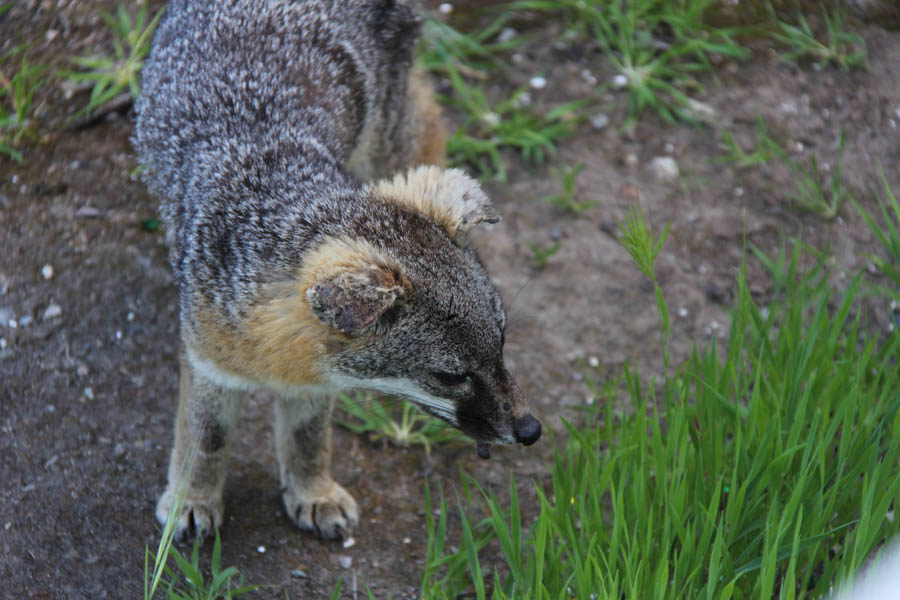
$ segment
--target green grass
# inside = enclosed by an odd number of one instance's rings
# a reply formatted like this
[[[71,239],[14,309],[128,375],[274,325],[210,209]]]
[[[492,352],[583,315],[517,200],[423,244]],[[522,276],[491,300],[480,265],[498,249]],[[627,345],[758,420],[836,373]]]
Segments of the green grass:
[[[544,197],[542,201],[549,203],[564,211],[577,214],[585,211],[597,205],[597,201],[593,200],[577,201],[575,195],[576,180],[584,168],[584,164],[580,163],[574,166],[564,166],[556,173],[562,188],[561,193]]]
[[[46,82],[44,65],[30,63],[26,53],[27,45],[18,45],[0,55],[0,154],[4,154],[18,162],[23,162],[24,158],[21,152],[16,148],[23,140],[35,138],[35,126],[32,119],[34,108],[34,95]],[[8,5],[0,9],[0,15],[8,9]],[[18,66],[13,66],[14,60],[18,58]]]
[[[236,567],[221,568],[221,543],[218,530],[216,530],[210,563],[208,580],[204,575],[200,562],[200,550],[201,540],[198,536],[195,540],[190,559],[183,556],[174,545],[169,544],[166,549],[166,556],[174,561],[175,569],[165,566],[161,567],[167,578],[165,584],[165,599],[170,600],[229,600],[245,594],[258,588],[259,586],[243,584],[243,579]],[[149,563],[151,557],[148,549],[147,563]],[[159,561],[153,555],[154,565]],[[152,598],[148,596],[145,590],[145,598]],[[145,582],[149,579],[145,576]]]
[[[624,399],[594,406],[596,411],[580,428],[566,422],[568,441],[558,441],[549,481],[534,483],[539,502],[536,518],[524,516],[515,484],[511,479],[507,501],[472,482],[458,501],[461,538],[449,540],[449,505],[442,496],[437,504],[427,491],[428,559],[421,590],[423,598],[581,598],[815,598],[827,596],[833,585],[855,573],[900,527],[885,516],[900,497],[900,410],[900,335],[880,341],[866,333],[856,312],[857,278],[840,298],[828,287],[828,274],[822,265],[802,273],[799,246],[783,263],[782,279],[791,282],[770,305],[760,306],[750,294],[745,271],[739,274],[728,342],[722,349],[712,340],[675,373],[645,384],[633,369],[625,367]],[[623,227],[640,269],[652,277],[652,258],[659,244],[637,213]],[[665,300],[661,299],[663,338],[668,339]],[[619,404],[630,408],[623,419],[614,416]]]
[[[730,132],[723,131],[722,136],[727,152],[715,158],[713,162],[731,164],[738,168],[745,168],[765,163],[776,159],[787,167],[795,188],[788,198],[794,207],[816,214],[827,219],[835,218],[843,204],[851,195],[842,178],[842,167],[845,137],[842,131],[838,142],[839,150],[835,166],[829,170],[821,169],[816,154],[811,154],[805,163],[794,160],[784,148],[768,134],[765,124],[762,119],[758,119],[756,129],[756,144],[752,150],[747,152],[738,144]]]
[[[881,214],[880,222],[866,211],[852,198],[853,203],[859,213],[882,246],[888,257],[872,256],[874,265],[893,283],[893,288],[881,291],[900,300],[900,205],[882,171],[881,178],[883,193],[873,192],[878,201]]]
[[[811,59],[821,64],[833,64],[845,70],[864,66],[867,55],[865,40],[857,33],[845,30],[845,8],[842,3],[835,1],[831,11],[822,3],[821,8],[822,19],[825,30],[824,39],[820,40],[802,13],[798,13],[798,23],[794,25],[780,21],[770,5],[770,12],[776,24],[776,29],[772,34],[773,39],[788,48],[780,55],[784,60],[795,61],[802,59]]]
[[[765,123],[762,119],[758,117],[755,131],[756,143],[749,152],[745,151],[736,141],[731,133],[726,130],[721,131],[722,142],[728,152],[715,158],[713,162],[733,164],[736,168],[746,168],[766,163],[776,157],[777,151],[777,145],[768,134]]]
[[[799,208],[819,215],[827,219],[835,218],[844,202],[850,195],[849,190],[843,184],[841,175],[845,136],[842,131],[839,142],[839,154],[835,165],[828,174],[819,169],[817,158],[813,153],[805,164],[794,161],[780,146],[772,145],[775,155],[790,169],[795,185],[795,190],[791,198],[794,205]]]
[[[89,85],[92,91],[87,105],[76,114],[80,116],[91,115],[97,108],[126,92],[134,99],[140,94],[140,74],[144,59],[149,51],[153,33],[163,13],[162,9],[148,22],[148,5],[144,1],[133,18],[124,4],[118,5],[115,15],[102,10],[100,16],[113,33],[114,55],[107,56],[74,57],[70,59],[81,70],[65,72],[61,74],[76,85]]]
[[[423,414],[409,402],[400,400],[395,403],[377,401],[369,394],[360,394],[352,398],[346,394],[340,395],[340,408],[349,416],[350,420],[335,420],[335,423],[355,433],[368,436],[371,441],[386,440],[400,447],[420,445],[424,447],[426,454],[430,454],[432,445],[455,441],[469,440],[465,435],[442,420]],[[397,411],[384,405],[400,405]]]
[[[544,11],[563,15],[579,34],[594,40],[623,79],[628,94],[626,127],[632,127],[644,111],[652,110],[668,122],[699,123],[702,119],[693,105],[695,95],[703,92],[704,86],[697,77],[698,73],[712,71],[712,56],[743,59],[750,54],[734,40],[735,31],[725,28],[711,28],[704,23],[704,14],[716,3],[712,0],[681,0],[677,2],[662,0],[631,0],[612,2],[576,0],[522,0],[511,5],[513,9]]]
[[[536,269],[541,270],[545,269],[548,265],[550,259],[562,248],[562,243],[558,242],[548,246],[544,246],[539,244],[526,242],[526,246],[531,250],[534,263]]]
[[[583,99],[564,104],[545,113],[536,112],[523,101],[527,93],[525,89],[519,89],[504,101],[492,105],[482,89],[468,84],[457,69],[450,67],[447,73],[454,95],[444,98],[445,102],[459,109],[465,116],[462,124],[448,140],[447,154],[454,165],[467,165],[477,171],[481,178],[494,177],[500,181],[506,181],[507,171],[501,152],[505,149],[517,151],[526,162],[541,165],[547,157],[555,154],[557,143],[574,132],[575,126],[580,119],[577,112],[590,101]]]

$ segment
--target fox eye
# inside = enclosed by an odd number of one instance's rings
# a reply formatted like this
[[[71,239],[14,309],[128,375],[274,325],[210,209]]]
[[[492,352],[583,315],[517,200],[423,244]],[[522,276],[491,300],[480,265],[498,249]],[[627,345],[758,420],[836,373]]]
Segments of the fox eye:
[[[470,381],[471,377],[466,373],[456,374],[458,373],[438,372],[432,372],[432,376],[441,384],[448,387],[454,387],[462,385]]]

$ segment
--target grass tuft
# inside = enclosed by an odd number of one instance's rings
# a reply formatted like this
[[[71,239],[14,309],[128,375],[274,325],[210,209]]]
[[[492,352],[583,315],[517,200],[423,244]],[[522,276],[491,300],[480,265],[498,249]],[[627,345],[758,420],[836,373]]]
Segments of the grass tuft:
[[[822,19],[825,29],[825,40],[820,42],[802,12],[798,14],[798,24],[792,25],[779,20],[773,8],[769,5],[770,14],[775,21],[777,28],[772,34],[773,39],[790,48],[780,56],[785,60],[795,62],[803,58],[809,58],[822,64],[834,64],[844,70],[855,68],[864,67],[867,55],[865,40],[857,33],[845,30],[845,8],[842,2],[836,1],[831,13],[823,3],[821,7]]]
[[[76,71],[69,71],[62,73],[67,79],[77,85],[89,85],[92,91],[87,105],[77,113],[77,117],[91,115],[94,111],[122,94],[128,94],[132,100],[140,95],[140,75],[144,59],[149,51],[153,33],[164,11],[160,10],[153,18],[148,21],[148,5],[146,1],[141,4],[133,19],[125,5],[119,4],[114,15],[106,11],[101,11],[100,16],[113,33],[114,55],[108,56],[73,57],[70,61],[82,70]]]
[[[0,55],[0,154],[5,154],[17,162],[23,162],[24,158],[22,154],[16,147],[25,139],[33,139],[35,135],[35,128],[32,118],[34,111],[33,101],[35,93],[47,82],[44,74],[47,68],[43,65],[30,63],[26,53],[28,45],[18,45]],[[11,61],[18,57],[18,67],[8,71]],[[0,15],[11,6],[7,5],[0,9]]]
[[[599,405],[581,428],[565,422],[569,441],[557,444],[549,482],[536,488],[540,505],[535,519],[522,515],[514,482],[510,484],[508,506],[503,505],[493,491],[481,489],[460,514],[463,533],[455,550],[447,538],[447,504],[441,497],[437,518],[430,513],[433,499],[427,492],[428,559],[422,589],[422,598],[575,598],[589,600],[620,598],[819,598],[860,569],[900,527],[887,513],[900,499],[900,435],[900,371],[900,335],[881,342],[865,332],[855,311],[859,279],[838,299],[829,288],[825,268],[801,272],[799,244],[791,257],[781,263],[784,294],[768,306],[759,306],[750,293],[744,268],[739,275],[728,341],[721,350],[714,339],[674,374],[666,374],[663,386],[643,385],[637,373],[626,366],[622,400]],[[632,252],[641,268],[652,273],[653,237],[637,213],[626,226],[639,237]],[[632,408],[623,417],[615,417],[617,404]],[[491,570],[482,564],[488,548],[492,549]],[[483,511],[487,518],[472,520],[473,511]]]
[[[347,421],[336,420],[335,423],[355,433],[367,435],[371,441],[386,440],[398,446],[405,447],[421,445],[429,455],[433,444],[467,440],[465,435],[441,420],[424,414],[407,401],[398,401],[399,408],[399,419],[394,417],[398,411],[387,408],[382,402],[376,400],[370,395],[357,394],[355,398],[345,395],[340,395],[340,408],[352,419]]]

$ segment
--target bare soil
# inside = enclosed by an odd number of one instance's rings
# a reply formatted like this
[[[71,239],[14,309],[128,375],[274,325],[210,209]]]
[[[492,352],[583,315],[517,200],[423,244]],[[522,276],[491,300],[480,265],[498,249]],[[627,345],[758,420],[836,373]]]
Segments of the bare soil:
[[[878,243],[850,204],[832,221],[792,208],[793,178],[779,165],[741,169],[711,161],[722,153],[719,131],[732,131],[745,149],[752,146],[756,118],[761,116],[801,162],[813,154],[834,167],[840,131],[845,131],[844,180],[866,209],[877,209],[870,188],[879,186],[879,164],[893,188],[900,192],[900,33],[871,24],[856,24],[868,45],[867,69],[847,72],[781,63],[771,49],[758,46],[749,62],[720,64],[702,100],[716,112],[708,127],[671,126],[647,114],[632,133],[623,132],[625,93],[611,91],[595,111],[608,114],[610,125],[598,130],[586,122],[561,146],[551,165],[585,163],[577,188],[579,200],[595,199],[599,205],[576,216],[539,200],[559,187],[546,167],[529,167],[509,154],[510,182],[486,184],[505,220],[475,235],[484,259],[512,309],[506,357],[547,428],[561,432],[559,416],[574,418],[588,395],[585,372],[600,380],[617,375],[626,361],[639,367],[644,378],[661,373],[654,292],[617,241],[615,221],[639,201],[657,231],[671,222],[671,232],[656,267],[673,316],[673,363],[686,360],[693,345],[725,338],[734,278],[750,243],[773,255],[791,236],[830,253],[837,288],[868,266]],[[0,157],[0,317],[0,483],[0,598],[138,598],[142,593],[145,547],[156,548],[159,531],[152,508],[164,485],[176,401],[178,332],[175,296],[162,230],[146,231],[140,223],[156,215],[156,202],[129,173],[137,166],[129,142],[134,117],[127,109],[80,128],[64,120],[87,101],[83,94],[68,98],[56,79],[39,93],[40,139],[25,148],[24,165]],[[273,449],[270,402],[262,395],[247,402],[226,491],[227,521],[222,534],[224,563],[237,565],[249,582],[269,584],[256,597],[325,598],[341,576],[345,598],[356,598],[366,581],[377,598],[416,598],[425,555],[424,482],[444,490],[453,505],[462,471],[501,493],[514,472],[526,510],[535,511],[531,480],[546,481],[554,439],[550,434],[533,448],[495,448],[491,462],[479,461],[471,445],[444,445],[431,453],[376,444],[337,428],[335,435],[335,477],[356,495],[363,516],[352,547],[323,542],[296,530],[282,510]],[[111,51],[111,40],[96,11],[112,2],[23,2],[0,19],[0,44],[31,43],[32,59],[65,69],[67,56]],[[490,90],[504,95],[541,73],[550,84],[530,94],[541,108],[583,96],[594,88],[584,70],[604,83],[613,75],[598,50],[557,42],[559,26],[545,21]],[[867,326],[887,333],[888,301],[874,296],[867,303]],[[748,261],[753,294],[764,302],[773,292],[760,263]],[[682,175],[673,181],[658,180],[649,165],[659,155],[674,158]],[[536,269],[528,242],[548,246],[558,240],[562,247],[543,270]],[[48,305],[59,305],[62,316],[43,318]]]

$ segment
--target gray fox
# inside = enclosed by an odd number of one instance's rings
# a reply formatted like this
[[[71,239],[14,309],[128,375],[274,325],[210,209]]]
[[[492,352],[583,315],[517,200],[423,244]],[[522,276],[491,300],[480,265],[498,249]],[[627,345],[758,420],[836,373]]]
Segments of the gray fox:
[[[466,232],[474,226],[500,219],[478,182],[457,169],[442,169],[445,134],[426,76],[412,65],[421,21],[408,6],[392,0],[324,1],[247,0],[238,2],[177,0],[170,3],[156,33],[144,70],[133,142],[146,169],[148,188],[162,199],[160,211],[171,243],[181,325],[180,395],[167,486],[157,505],[157,518],[167,521],[192,443],[197,450],[175,531],[179,539],[221,526],[227,454],[243,391],[263,388],[275,392],[275,438],[285,510],[296,525],[328,538],[345,537],[358,520],[357,502],[330,476],[330,423],[334,393],[353,387],[406,396],[427,412],[453,424],[478,442],[478,454],[486,456],[489,443],[535,443],[542,429],[502,361],[506,312]]]

